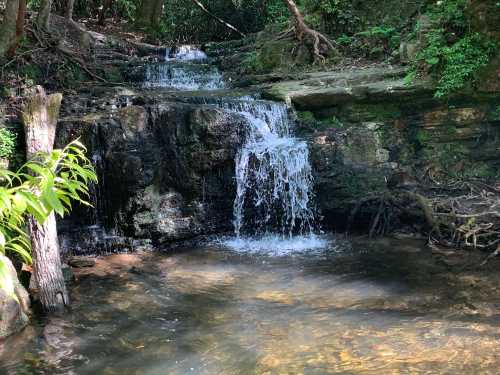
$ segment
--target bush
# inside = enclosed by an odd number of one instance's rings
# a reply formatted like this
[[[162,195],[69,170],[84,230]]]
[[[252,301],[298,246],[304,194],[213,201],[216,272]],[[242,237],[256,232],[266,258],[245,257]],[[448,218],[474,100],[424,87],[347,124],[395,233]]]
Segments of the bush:
[[[13,154],[15,150],[16,144],[16,135],[10,130],[6,128],[0,128],[0,158],[9,159]]]
[[[459,90],[475,79],[475,75],[480,69],[488,64],[495,50],[495,45],[484,35],[470,31],[468,20],[465,14],[467,4],[466,0],[444,0],[438,2],[430,8],[427,14],[432,24],[431,28],[426,31],[424,44],[418,53],[415,61],[407,77],[407,82],[411,81],[420,74],[429,73],[437,82],[435,97],[441,98]],[[421,25],[417,25],[416,33],[420,31]]]
[[[61,150],[55,150],[49,154],[40,153],[22,167],[18,172],[14,173],[4,169],[0,169],[0,203],[0,254],[17,256],[27,263],[31,263],[30,248],[30,242],[25,227],[25,219],[27,215],[33,216],[38,222],[43,223],[53,211],[62,217],[71,209],[72,200],[88,205],[85,199],[89,195],[88,184],[97,182],[96,174],[90,162],[85,155],[85,148],[78,142],[73,142]],[[11,297],[16,298],[13,292],[13,284],[4,259],[0,256],[0,288],[4,289]]]

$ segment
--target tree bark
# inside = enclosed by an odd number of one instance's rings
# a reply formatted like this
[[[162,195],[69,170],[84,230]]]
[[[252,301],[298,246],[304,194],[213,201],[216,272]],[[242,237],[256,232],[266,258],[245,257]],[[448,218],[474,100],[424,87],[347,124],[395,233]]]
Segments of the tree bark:
[[[47,311],[55,311],[64,309],[69,303],[69,296],[66,288],[62,271],[58,240],[55,214],[53,212],[44,223],[38,223],[33,217],[28,218],[28,225],[32,246],[33,268],[33,275],[39,298],[43,308]],[[62,98],[62,94],[55,94],[47,96],[42,86],[37,86],[34,93],[28,98],[21,115],[25,130],[27,158],[31,159],[38,152],[52,152],[58,116]]]
[[[325,36],[317,31],[310,28],[306,23],[303,16],[297,6],[294,0],[283,0],[292,15],[295,27],[295,34],[299,42],[304,43],[308,37],[313,41],[312,49],[315,59],[325,60],[325,57],[330,50],[335,50],[335,48],[331,41]]]
[[[74,4],[75,0],[68,0],[66,9],[65,14],[65,15],[68,20],[72,20],[73,18],[73,14]]]
[[[53,0],[42,0],[38,14],[37,19],[37,25],[40,29],[45,31],[49,31],[50,25],[50,16],[52,4]]]
[[[113,1],[114,0],[104,0],[103,6],[100,12],[99,11],[98,24],[100,25],[104,25],[105,23],[106,15],[107,11],[111,8]]]
[[[19,4],[17,17],[16,22],[16,31],[14,44],[12,44],[7,53],[10,56],[14,55],[17,47],[24,34],[24,25],[27,6],[27,4],[26,0],[19,0]]]
[[[3,21],[0,25],[0,58],[3,58],[16,42],[16,35],[17,17],[19,9],[19,4],[20,0],[7,0],[4,14]]]

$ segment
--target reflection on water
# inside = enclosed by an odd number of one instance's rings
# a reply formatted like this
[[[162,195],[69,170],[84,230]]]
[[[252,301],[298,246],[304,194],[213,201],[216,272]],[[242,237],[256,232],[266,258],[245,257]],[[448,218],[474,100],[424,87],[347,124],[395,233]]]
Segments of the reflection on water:
[[[188,250],[173,254],[142,254],[142,261],[132,261],[130,254],[119,268],[119,256],[98,264],[98,276],[84,275],[73,288],[73,311],[62,318],[51,318],[0,345],[0,373],[15,374],[350,374],[497,374],[500,363],[500,323],[497,315],[465,314],[456,309],[457,303],[447,297],[460,292],[450,290],[438,277],[443,270],[439,266],[420,262],[429,257],[414,245],[392,243],[381,246],[338,244],[319,252],[277,257],[231,250],[215,246]]]

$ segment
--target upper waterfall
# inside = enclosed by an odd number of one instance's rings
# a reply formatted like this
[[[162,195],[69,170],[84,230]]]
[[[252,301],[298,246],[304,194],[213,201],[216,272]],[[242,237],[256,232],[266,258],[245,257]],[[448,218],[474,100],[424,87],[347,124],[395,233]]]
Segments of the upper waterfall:
[[[146,67],[143,85],[144,88],[166,88],[176,90],[188,91],[203,90],[213,90],[222,89],[226,87],[221,74],[217,68],[209,63],[207,55],[204,52],[193,46],[187,45],[167,49],[164,57],[164,61],[152,64],[148,64]]]

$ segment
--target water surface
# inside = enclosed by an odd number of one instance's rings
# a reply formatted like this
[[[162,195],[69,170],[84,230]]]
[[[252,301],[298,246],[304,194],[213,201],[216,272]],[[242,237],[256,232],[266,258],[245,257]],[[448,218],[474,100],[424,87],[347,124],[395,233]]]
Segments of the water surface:
[[[167,253],[115,256],[100,260],[95,270],[83,270],[72,288],[73,311],[63,317],[44,319],[0,345],[0,373],[13,374],[300,374],[497,374],[500,363],[500,326],[497,300],[460,302],[456,296],[463,292],[443,282],[444,267],[427,261],[430,256],[421,244],[396,241],[376,243],[353,243],[337,241],[323,249],[273,252],[235,251],[220,245],[204,246]]]

